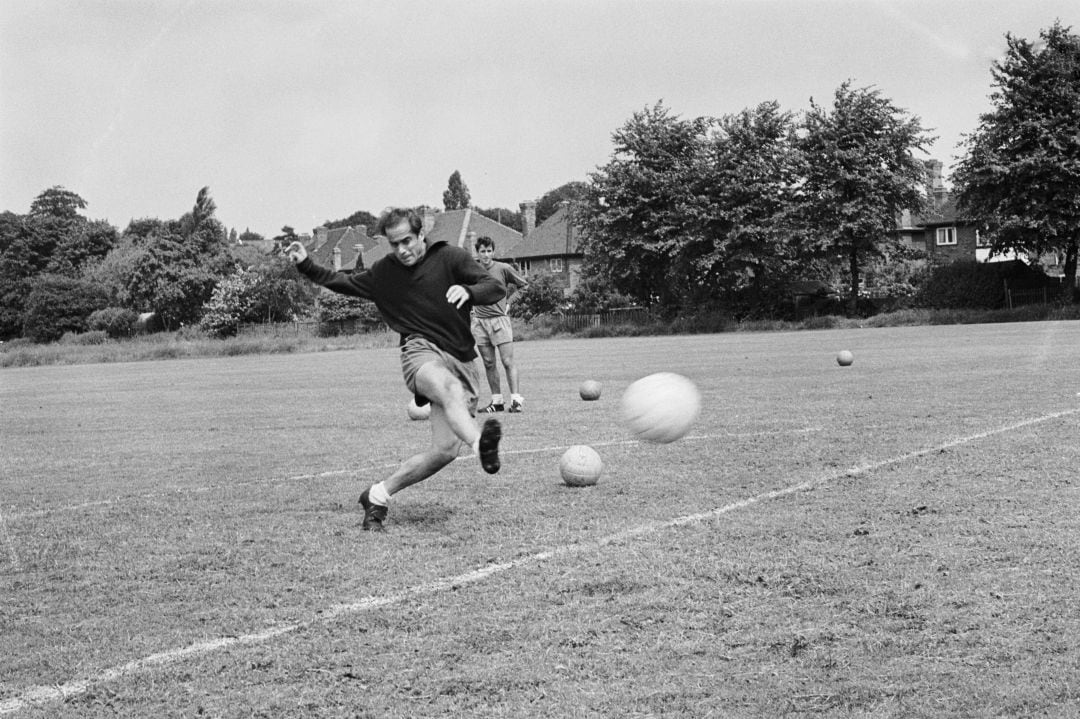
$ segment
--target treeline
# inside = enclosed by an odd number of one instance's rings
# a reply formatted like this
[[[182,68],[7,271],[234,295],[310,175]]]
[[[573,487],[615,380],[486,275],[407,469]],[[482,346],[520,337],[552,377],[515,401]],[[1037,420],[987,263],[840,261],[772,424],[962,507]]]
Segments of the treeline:
[[[847,313],[858,313],[859,289],[868,270],[913,293],[912,281],[926,272],[901,242],[896,223],[903,209],[919,213],[930,208],[925,168],[916,158],[933,139],[918,118],[897,107],[874,88],[856,88],[849,82],[837,89],[830,104],[812,102],[808,112],[784,112],[775,101],[719,118],[678,118],[660,103],[637,113],[613,135],[615,149],[611,161],[592,174],[586,201],[576,208],[575,217],[582,230],[586,275],[602,278],[638,302],[676,312],[712,305],[737,314],[764,313],[792,280],[817,279],[845,289]],[[992,109],[967,138],[954,180],[961,213],[976,223],[994,253],[1016,252],[1033,258],[1052,252],[1064,257],[1065,287],[1075,287],[1080,221],[1080,38],[1057,23],[1033,42],[1007,35],[1008,53],[992,65]]]
[[[255,318],[282,320],[311,305],[314,294],[308,283],[300,281],[291,265],[281,257],[267,256],[228,237],[225,228],[215,217],[216,207],[207,187],[199,191],[193,209],[176,220],[137,219],[121,231],[102,220],[89,220],[79,213],[87,204],[78,194],[58,186],[41,192],[25,216],[5,211],[0,217],[0,339],[23,336],[41,343],[55,340],[70,332],[100,331],[117,338],[133,332],[141,314],[151,315],[163,330],[208,322],[223,324],[223,313],[234,322]],[[244,301],[230,304],[228,299],[236,295],[239,287]]]

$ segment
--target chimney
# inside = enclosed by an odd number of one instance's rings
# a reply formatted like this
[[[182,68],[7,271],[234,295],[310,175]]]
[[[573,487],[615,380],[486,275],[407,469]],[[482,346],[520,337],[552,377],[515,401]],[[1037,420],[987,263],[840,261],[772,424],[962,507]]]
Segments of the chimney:
[[[368,236],[368,229],[366,225],[360,224],[362,225],[358,225],[357,230],[360,236],[361,240]]]
[[[425,234],[429,233],[433,228],[435,221],[435,209],[425,206],[423,209],[423,230]]]
[[[336,272],[341,270],[341,251],[340,247],[336,246],[333,249],[333,268]]]
[[[564,218],[566,224],[565,251],[568,256],[572,251],[572,225],[569,210],[570,202],[567,200],[562,200],[557,203],[559,208],[566,211]]]
[[[475,244],[478,236],[475,231],[469,231],[466,236],[466,244],[468,249],[475,254]]]
[[[324,226],[321,226],[314,229],[314,241],[312,250],[316,250],[322,246],[328,239],[328,228]]]
[[[519,206],[523,216],[523,220],[522,239],[526,238],[534,231],[536,222],[536,201],[525,201]]]
[[[945,199],[947,195],[947,191],[944,186],[942,173],[943,163],[935,159],[925,161],[929,176],[931,194],[935,203],[939,203]]]

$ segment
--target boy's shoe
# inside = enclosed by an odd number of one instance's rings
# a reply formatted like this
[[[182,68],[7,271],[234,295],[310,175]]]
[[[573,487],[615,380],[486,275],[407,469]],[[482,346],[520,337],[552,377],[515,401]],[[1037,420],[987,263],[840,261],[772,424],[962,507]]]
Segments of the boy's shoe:
[[[499,403],[497,404],[492,402],[485,407],[478,410],[479,413],[491,413],[500,412],[504,411],[504,403]]]
[[[388,510],[386,506],[372,504],[369,499],[369,490],[365,490],[359,497],[359,502],[363,508],[365,513],[362,525],[362,530],[376,531],[380,531],[384,530],[384,522],[386,518]]]
[[[523,401],[518,399],[513,399],[508,410],[509,412],[514,413],[519,413],[523,411]]]
[[[483,425],[479,442],[479,456],[482,467],[489,474],[497,473],[501,467],[498,451],[498,446],[501,439],[501,426],[498,420],[488,418]]]

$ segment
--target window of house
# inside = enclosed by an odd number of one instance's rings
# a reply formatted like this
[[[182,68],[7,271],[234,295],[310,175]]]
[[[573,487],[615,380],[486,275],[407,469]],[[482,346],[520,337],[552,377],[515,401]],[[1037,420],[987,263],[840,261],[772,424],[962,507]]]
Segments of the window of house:
[[[527,276],[531,270],[531,265],[530,260],[526,259],[518,260],[518,265],[522,273]]]
[[[990,247],[992,243],[981,234],[980,230],[977,229],[975,230],[976,244],[977,247]]]
[[[553,272],[562,272],[564,268],[562,258],[552,258],[548,260],[549,270]]]
[[[955,227],[941,227],[936,229],[936,244],[940,246],[945,245],[956,245],[956,234]]]

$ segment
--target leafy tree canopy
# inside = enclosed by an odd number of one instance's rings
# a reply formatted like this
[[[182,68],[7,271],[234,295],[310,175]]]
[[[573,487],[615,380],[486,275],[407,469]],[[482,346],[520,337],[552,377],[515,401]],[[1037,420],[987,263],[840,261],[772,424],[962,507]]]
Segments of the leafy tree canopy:
[[[522,231],[523,225],[522,214],[518,211],[497,207],[495,208],[474,208],[474,211],[483,216],[493,220],[505,226],[520,232]]]
[[[879,257],[898,242],[893,232],[897,216],[904,209],[922,209],[925,203],[926,168],[913,152],[925,149],[933,139],[923,128],[919,119],[896,107],[875,88],[852,88],[849,80],[836,89],[831,107],[823,107],[813,102],[803,121],[801,137],[797,145],[803,160],[799,193],[807,231],[805,248],[813,254],[847,258],[850,278],[849,312],[856,313],[860,268],[868,259]]]
[[[323,222],[323,226],[331,229],[345,227],[357,227],[361,225],[365,226],[370,233],[378,222],[378,218],[369,212],[363,210],[359,210],[344,219]]]
[[[448,188],[443,192],[443,199],[444,209],[448,211],[469,208],[471,205],[471,199],[469,191],[461,176],[460,172],[455,170],[448,179]]]
[[[707,133],[714,122],[707,118],[681,119],[659,103],[635,114],[613,134],[614,152],[610,162],[592,174],[588,197],[577,218],[583,230],[582,250],[586,258],[610,278],[614,289],[647,304],[657,302],[665,306],[676,306],[692,293],[693,279],[685,276],[679,264],[681,250],[690,240],[700,238],[701,229],[687,220],[688,208],[707,205],[708,199],[695,197],[691,189],[696,184]]]
[[[986,228],[994,252],[1018,251],[1036,254],[1057,250],[1065,254],[1066,286],[1075,286],[1078,241],[1080,237],[1080,49],[1080,37],[1057,22],[1033,42],[1007,34],[1007,51],[1003,59],[992,64],[992,110],[980,116],[978,128],[962,142],[965,152],[953,176],[961,208],[986,221]]]
[[[546,193],[537,201],[536,210],[536,222],[538,226],[555,213],[559,206],[560,202],[565,201],[575,202],[581,200],[588,194],[588,183],[581,181],[571,181]]]
[[[32,202],[29,215],[33,219],[52,218],[69,221],[80,219],[79,211],[85,209],[87,205],[86,201],[76,193],[59,186],[54,186],[39,194]]]

